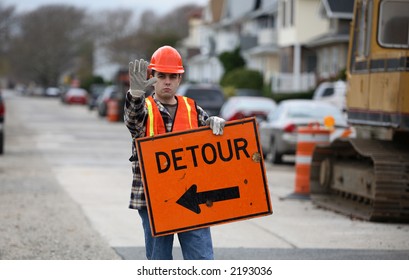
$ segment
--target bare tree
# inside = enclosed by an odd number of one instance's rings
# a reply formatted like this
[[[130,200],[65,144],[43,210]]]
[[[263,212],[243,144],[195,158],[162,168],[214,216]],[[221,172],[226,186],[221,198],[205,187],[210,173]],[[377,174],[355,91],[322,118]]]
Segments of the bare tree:
[[[15,21],[15,13],[14,15],[15,7],[13,6],[3,6],[0,1],[0,76],[6,75],[10,68],[8,58],[8,53],[10,49],[10,43],[11,33],[12,27]]]
[[[132,11],[123,9],[118,9],[116,10],[108,10],[96,13],[92,15],[92,22],[91,24],[95,39],[95,43],[98,48],[103,48],[110,62],[122,64],[123,62],[128,60],[128,45],[120,43],[126,38],[127,38],[135,27],[132,24],[133,15]]]
[[[47,5],[21,16],[20,21],[20,30],[19,34],[13,41],[12,59],[13,63],[14,74],[26,82],[32,80],[44,86],[56,85],[60,76],[64,73],[72,70],[81,65],[81,61],[78,61],[78,57],[81,57],[80,53],[89,42],[86,37],[87,31],[84,24],[85,12],[72,6],[62,5]]]
[[[97,25],[103,29],[102,33],[104,40],[102,45],[107,51],[110,61],[126,66],[130,60],[138,58],[149,59],[153,52],[159,47],[163,45],[176,45],[177,42],[188,35],[188,17],[191,12],[200,8],[195,5],[185,5],[170,12],[163,17],[159,17],[151,10],[144,11],[141,15],[137,24],[133,25],[131,21],[131,16],[123,11],[116,11],[109,13],[105,13],[98,17]]]
[[[171,32],[179,38],[184,38],[188,36],[189,28],[188,23],[189,17],[192,12],[196,11],[202,7],[195,5],[188,4],[177,8],[167,14],[162,18],[158,21],[157,26],[161,33],[166,33]]]
[[[96,40],[100,44],[106,44],[117,39],[127,35],[130,31],[132,27],[131,24],[133,15],[132,11],[124,9],[117,9],[115,10],[105,10],[93,13],[90,16],[90,24],[91,28]]]
[[[188,35],[188,17],[190,12],[198,8],[194,5],[187,5],[177,8],[163,17],[159,17],[152,11],[145,11],[140,17],[138,22],[134,22],[132,11],[121,9],[88,14],[84,10],[68,5],[45,5],[33,11],[18,16],[18,30],[10,40],[11,44],[7,56],[11,60],[10,71],[19,81],[24,82],[34,81],[42,86],[56,85],[63,74],[72,74],[84,79],[90,78],[93,72],[95,49],[104,49],[103,53],[110,62],[126,66],[130,60],[137,58],[149,59],[153,52],[162,45],[174,45]],[[1,16],[0,25],[5,17]],[[3,45],[0,45],[0,56],[2,49]],[[0,16],[2,10],[0,5]]]
[[[126,38],[120,43],[127,44],[133,48],[128,51],[131,51],[131,58],[144,58],[149,59],[153,52],[158,48],[164,45],[170,45],[175,46],[177,42],[184,38],[188,35],[188,18],[191,12],[198,9],[200,6],[192,5],[184,5],[170,12],[162,17],[158,17],[151,11],[147,11],[143,13],[140,19],[139,28],[132,34]]]

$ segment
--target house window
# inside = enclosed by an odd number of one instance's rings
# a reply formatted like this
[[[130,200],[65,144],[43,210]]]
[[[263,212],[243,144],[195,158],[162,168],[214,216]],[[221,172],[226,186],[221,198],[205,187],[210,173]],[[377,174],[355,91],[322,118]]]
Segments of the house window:
[[[289,24],[290,26],[294,26],[294,0],[289,0],[289,3],[288,1],[290,8],[289,7],[290,12],[289,19]]]
[[[331,32],[334,32],[335,33],[337,29],[337,20],[333,19],[330,19],[329,24],[330,24],[330,28]]]
[[[380,9],[380,17],[378,29],[378,40],[380,45],[385,47],[400,48],[408,48],[409,46],[409,2],[405,1],[392,0],[382,2]]]
[[[349,36],[350,28],[350,21],[344,20],[340,20],[338,23],[338,33],[343,34],[348,34]]]
[[[332,58],[332,75],[336,75],[338,73],[339,69],[339,51],[337,47],[335,46],[333,47]]]
[[[261,5],[261,0],[256,0],[255,3],[254,11],[255,10],[256,10],[260,9]]]
[[[315,54],[311,53],[307,55],[306,62],[306,71],[309,72],[314,72],[316,69],[316,63],[317,59]]]
[[[290,27],[294,25],[294,0],[283,0],[281,3],[282,27]]]
[[[267,16],[261,16],[257,19],[258,27],[261,29],[271,28],[274,27],[274,17],[265,15]]]
[[[289,54],[285,52],[283,53],[282,53],[280,61],[281,67],[281,72],[287,73],[290,72],[289,63],[290,63],[289,58]]]
[[[281,9],[282,11],[281,15],[282,23],[281,21],[282,27],[286,27],[286,2],[284,1],[282,2],[281,3]]]
[[[329,52],[328,48],[324,48],[323,51],[323,72],[327,74],[329,73],[329,60],[330,62]]]

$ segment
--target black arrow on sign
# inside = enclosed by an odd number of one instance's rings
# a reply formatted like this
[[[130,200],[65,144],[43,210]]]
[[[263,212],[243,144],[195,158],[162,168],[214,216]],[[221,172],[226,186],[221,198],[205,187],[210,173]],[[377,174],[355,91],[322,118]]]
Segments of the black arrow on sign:
[[[201,204],[205,204],[210,205],[214,202],[240,198],[239,187],[237,186],[221,189],[209,191],[201,192],[197,192],[197,185],[193,184],[177,201],[177,205],[178,204],[196,213],[196,214],[200,214],[201,210],[199,206]]]

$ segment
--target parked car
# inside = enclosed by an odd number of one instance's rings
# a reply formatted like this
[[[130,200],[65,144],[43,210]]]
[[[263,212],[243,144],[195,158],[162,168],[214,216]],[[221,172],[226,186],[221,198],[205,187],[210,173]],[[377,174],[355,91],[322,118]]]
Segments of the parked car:
[[[65,93],[64,100],[66,104],[87,104],[87,99],[88,93],[85,89],[81,88],[71,88]]]
[[[60,96],[61,92],[61,90],[57,87],[50,87],[46,88],[45,92],[45,96],[50,97],[56,97]]]
[[[67,92],[71,87],[64,85],[60,87],[60,101],[63,103],[65,103],[65,96]]]
[[[107,114],[107,105],[109,100],[116,98],[116,96],[118,93],[118,87],[114,85],[112,85],[105,88],[103,93],[98,97],[97,101],[98,115],[101,117],[105,117]]]
[[[309,100],[287,100],[281,102],[273,113],[269,114],[266,121],[259,123],[260,140],[264,156],[270,155],[272,163],[281,163],[284,154],[294,155],[296,153],[297,139],[297,128],[301,126],[306,126],[311,123],[318,123],[323,126],[324,117],[331,116],[335,119],[335,129],[344,131],[349,127],[345,118],[340,109],[330,104],[321,101]],[[343,134],[336,131],[335,134],[338,135]]]
[[[5,106],[1,91],[0,92],[0,154],[3,154],[4,150],[4,129],[5,111]]]
[[[88,106],[89,110],[93,110],[96,106],[97,108],[97,100],[99,96],[103,94],[104,91],[107,86],[103,84],[92,84],[90,87],[88,98]]]
[[[218,116],[221,108],[225,101],[224,93],[220,87],[215,85],[209,84],[184,84],[179,87],[177,93],[178,95],[185,96],[191,98],[195,100],[198,106],[205,110],[210,116]]]
[[[313,99],[322,101],[327,102],[337,107],[344,112],[346,111],[346,83],[342,80],[334,82],[324,82],[319,85],[314,92]]]
[[[30,96],[45,96],[46,93],[46,89],[44,87],[38,86],[34,86],[36,87],[29,87],[28,92]]]
[[[219,115],[227,121],[235,120],[244,118],[249,117],[256,117],[258,121],[265,120],[269,114],[275,110],[277,106],[275,101],[271,99],[266,97],[257,96],[233,96],[228,99],[224,104]]]

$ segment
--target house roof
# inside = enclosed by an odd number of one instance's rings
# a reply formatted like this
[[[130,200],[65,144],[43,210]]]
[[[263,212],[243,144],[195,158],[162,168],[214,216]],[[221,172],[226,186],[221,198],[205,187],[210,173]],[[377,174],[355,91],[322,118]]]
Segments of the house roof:
[[[321,0],[321,9],[324,9],[324,14],[330,18],[335,18],[352,19],[353,13],[354,4],[354,0]]]
[[[278,0],[210,0],[210,5],[213,12],[213,23],[218,22],[223,26],[238,22],[244,18],[254,18],[265,15],[269,15],[273,14],[277,12],[277,4]],[[216,11],[220,12],[218,15]]]
[[[277,12],[277,0],[256,0],[254,3],[253,9],[248,16],[251,18],[254,18],[265,15],[271,15]]]
[[[339,43],[347,43],[349,40],[349,35],[347,34],[326,34],[315,38],[307,43],[306,42],[305,47],[312,48],[314,48],[332,44]]]
[[[223,7],[222,17],[221,18],[222,24],[229,24],[238,20],[242,18],[248,13],[252,11],[255,5],[255,0],[225,0],[225,4]]]
[[[262,45],[251,48],[245,51],[247,55],[254,56],[268,54],[278,54],[279,50],[279,47],[276,45],[270,44],[272,45]]]

